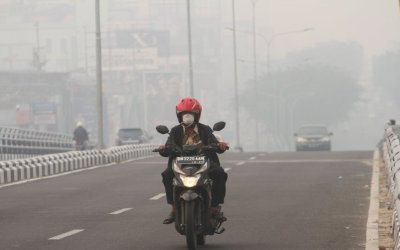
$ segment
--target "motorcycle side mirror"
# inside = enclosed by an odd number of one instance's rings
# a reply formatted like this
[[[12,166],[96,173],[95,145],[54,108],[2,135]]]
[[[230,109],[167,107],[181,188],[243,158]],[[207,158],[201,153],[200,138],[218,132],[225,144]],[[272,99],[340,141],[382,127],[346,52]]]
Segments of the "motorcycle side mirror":
[[[161,134],[168,134],[169,132],[169,131],[168,127],[167,127],[163,125],[158,125],[156,128],[157,132]]]
[[[222,121],[215,123],[213,127],[213,130],[216,131],[220,131],[225,128],[226,123]]]

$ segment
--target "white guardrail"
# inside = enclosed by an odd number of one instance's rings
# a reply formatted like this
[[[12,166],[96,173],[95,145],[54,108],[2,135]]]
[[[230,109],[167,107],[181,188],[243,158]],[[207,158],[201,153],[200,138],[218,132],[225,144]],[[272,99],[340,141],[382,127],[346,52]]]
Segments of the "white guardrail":
[[[392,232],[393,238],[395,245],[395,249],[400,249],[400,226],[399,222],[400,208],[400,125],[395,125],[395,121],[392,120],[386,125],[385,130],[384,139],[382,145],[381,150],[386,168],[388,172],[389,184],[389,188],[391,199],[391,207],[393,208],[392,225]]]
[[[0,160],[7,160],[31,157],[38,155],[55,154],[74,150],[74,144],[71,136],[65,134],[41,131],[32,130],[8,127],[0,127]]]
[[[114,147],[102,150],[71,151],[66,153],[52,154],[14,160],[4,161],[0,161],[0,185],[10,183],[38,178],[86,168],[103,165],[122,162],[134,159],[144,158],[153,156],[155,154],[151,151],[159,145],[151,144],[138,144],[136,145],[130,145]]]

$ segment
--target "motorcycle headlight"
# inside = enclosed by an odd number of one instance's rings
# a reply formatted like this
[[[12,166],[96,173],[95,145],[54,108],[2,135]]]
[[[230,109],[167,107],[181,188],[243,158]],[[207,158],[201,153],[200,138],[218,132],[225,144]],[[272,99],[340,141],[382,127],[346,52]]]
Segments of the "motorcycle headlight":
[[[200,177],[199,173],[198,175],[192,176],[190,176],[180,175],[180,179],[181,179],[184,186],[187,187],[192,187],[196,186],[197,183]]]
[[[308,140],[302,137],[298,137],[297,140],[297,142],[301,142],[299,143],[305,142]]]

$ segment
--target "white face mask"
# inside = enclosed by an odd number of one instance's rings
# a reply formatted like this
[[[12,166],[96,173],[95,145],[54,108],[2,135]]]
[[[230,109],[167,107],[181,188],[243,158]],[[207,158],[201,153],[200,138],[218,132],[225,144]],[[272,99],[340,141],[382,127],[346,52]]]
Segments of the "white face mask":
[[[182,120],[184,124],[184,125],[189,126],[193,124],[194,122],[194,115],[190,114],[185,114],[182,116]]]

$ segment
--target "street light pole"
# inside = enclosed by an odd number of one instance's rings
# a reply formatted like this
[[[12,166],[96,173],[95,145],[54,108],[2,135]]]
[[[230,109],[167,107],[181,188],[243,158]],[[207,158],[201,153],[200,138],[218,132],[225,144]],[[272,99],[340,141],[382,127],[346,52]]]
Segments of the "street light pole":
[[[100,20],[100,5],[99,0],[95,0],[95,7],[96,15],[95,19],[96,25],[96,68],[97,102],[97,114],[98,136],[98,146],[100,149],[104,148],[103,131],[103,107],[102,84],[102,68],[101,47],[101,43]]]
[[[237,63],[237,59],[236,38],[236,30],[235,9],[235,0],[232,0],[232,8],[233,34],[233,45],[234,65],[234,78],[235,98],[235,110],[236,130],[236,143],[237,143],[236,147],[239,151],[243,151],[242,147],[240,145],[240,128],[239,117],[239,113],[238,98],[239,100],[238,93],[238,82]]]
[[[252,5],[253,29],[253,46],[254,72],[254,86],[255,100],[256,102],[255,107],[256,111],[255,120],[255,138],[256,150],[259,151],[259,131],[258,116],[259,112],[258,107],[258,79],[257,66],[256,45],[256,35],[255,14],[255,10],[256,0],[252,0]]]
[[[192,48],[191,29],[191,19],[190,4],[190,0],[187,0],[187,13],[188,31],[188,42],[189,66],[189,90],[190,96],[194,97],[193,75],[193,71],[192,54]]]

